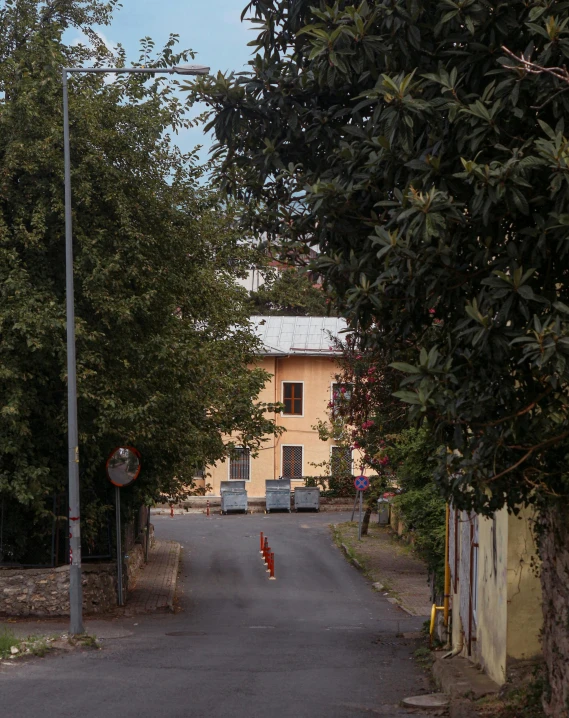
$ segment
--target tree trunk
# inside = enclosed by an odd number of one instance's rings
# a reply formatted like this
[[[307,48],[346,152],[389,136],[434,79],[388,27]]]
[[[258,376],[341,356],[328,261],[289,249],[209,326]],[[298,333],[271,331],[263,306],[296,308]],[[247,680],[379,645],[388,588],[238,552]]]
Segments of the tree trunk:
[[[547,715],[556,718],[569,718],[569,512],[566,505],[557,502],[548,506],[542,513],[540,543],[541,571],[541,581],[543,596],[543,653],[547,669],[548,685],[544,698],[544,709]]]
[[[362,523],[362,532],[361,530],[362,535],[367,535],[369,526],[372,509],[368,507],[365,512]]]

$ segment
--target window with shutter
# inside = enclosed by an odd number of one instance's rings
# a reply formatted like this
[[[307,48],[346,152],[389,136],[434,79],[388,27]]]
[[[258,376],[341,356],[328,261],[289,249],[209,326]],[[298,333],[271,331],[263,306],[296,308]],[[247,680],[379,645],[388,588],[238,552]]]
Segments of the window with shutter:
[[[331,456],[330,467],[332,476],[338,476],[352,473],[352,450],[348,447],[333,446],[331,449]]]
[[[303,446],[282,446],[282,478],[302,478],[303,472],[302,468],[303,460]]]
[[[250,449],[241,447],[233,449],[230,457],[229,480],[250,480]]]
[[[352,389],[352,384],[336,383],[332,383],[332,403],[334,408],[340,404],[342,400],[347,402],[351,399]]]

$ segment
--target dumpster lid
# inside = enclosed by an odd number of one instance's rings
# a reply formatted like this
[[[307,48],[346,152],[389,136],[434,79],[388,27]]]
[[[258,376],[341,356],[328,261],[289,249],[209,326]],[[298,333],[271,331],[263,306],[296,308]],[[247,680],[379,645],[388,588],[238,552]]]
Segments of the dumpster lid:
[[[319,493],[319,488],[314,486],[309,487],[305,486],[303,487],[296,487],[294,488],[294,492],[309,492],[318,491]]]
[[[271,491],[278,490],[284,491],[286,490],[290,491],[290,479],[278,479],[274,480],[266,480],[266,490],[273,490]]]
[[[245,484],[247,483],[243,480],[233,480],[229,481],[220,481],[220,491],[221,493],[229,491],[242,491],[246,490]]]

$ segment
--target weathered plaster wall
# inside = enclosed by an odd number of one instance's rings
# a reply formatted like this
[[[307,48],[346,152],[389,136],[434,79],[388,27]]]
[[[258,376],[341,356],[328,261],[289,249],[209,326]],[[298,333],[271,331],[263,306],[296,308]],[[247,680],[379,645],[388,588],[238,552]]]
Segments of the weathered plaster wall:
[[[52,616],[69,615],[69,565],[56,568],[28,569],[0,569],[0,615],[13,616]],[[83,565],[82,570],[83,600],[83,609],[86,614],[98,614],[106,612],[116,607],[116,564]]]
[[[488,675],[500,685],[506,681],[506,653],[508,614],[508,530],[509,524],[507,511],[504,509],[495,513],[493,518],[478,517],[478,604],[476,614],[476,640],[474,644],[473,657],[481,664]]]
[[[507,632],[507,654],[509,658],[520,659],[527,659],[541,654],[540,634],[543,619],[541,605],[542,597],[540,580],[532,566],[532,558],[537,561],[537,550],[532,532],[533,520],[533,512],[526,507],[517,517],[513,515],[508,516],[509,531],[507,585],[508,601]]]

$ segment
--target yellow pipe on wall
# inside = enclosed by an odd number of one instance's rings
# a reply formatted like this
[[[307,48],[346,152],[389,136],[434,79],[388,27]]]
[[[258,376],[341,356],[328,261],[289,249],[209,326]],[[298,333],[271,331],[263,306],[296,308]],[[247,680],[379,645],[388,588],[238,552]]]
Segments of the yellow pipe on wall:
[[[443,605],[444,625],[448,629],[449,621],[450,593],[450,586],[451,582],[450,577],[449,552],[450,530],[450,507],[447,502],[446,509],[445,547],[445,563],[444,586],[444,596]]]
[[[435,602],[432,606],[430,625],[430,638],[431,646],[434,633],[436,620],[436,615],[438,611],[443,611],[444,623],[445,628],[448,628],[449,623],[450,601],[450,566],[449,562],[450,518],[450,507],[447,502],[446,508],[445,529],[445,562],[444,585],[444,598],[442,606],[437,606]]]

